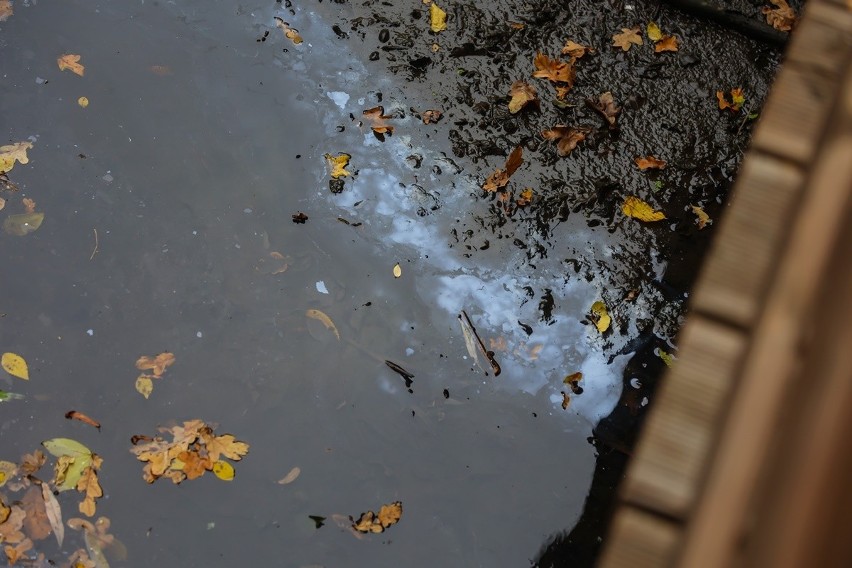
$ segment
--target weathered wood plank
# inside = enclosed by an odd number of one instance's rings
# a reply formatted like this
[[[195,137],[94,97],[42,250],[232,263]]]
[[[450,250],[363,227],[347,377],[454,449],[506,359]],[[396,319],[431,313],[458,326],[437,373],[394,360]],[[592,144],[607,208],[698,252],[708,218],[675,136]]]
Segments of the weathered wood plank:
[[[693,505],[711,447],[715,439],[723,404],[731,389],[731,384],[745,348],[746,336],[741,333],[695,315],[688,321],[681,334],[679,359],[666,377],[649,416],[621,493],[624,500],[676,518],[685,518]]]
[[[660,568],[671,564],[682,529],[677,525],[633,508],[623,507],[613,521],[608,539],[614,545],[607,547],[598,566],[602,568]]]
[[[799,66],[816,70],[829,76],[836,78],[841,76],[852,54],[852,11],[846,8],[818,2],[810,2],[806,5],[807,17],[802,19],[791,38],[786,60]]]

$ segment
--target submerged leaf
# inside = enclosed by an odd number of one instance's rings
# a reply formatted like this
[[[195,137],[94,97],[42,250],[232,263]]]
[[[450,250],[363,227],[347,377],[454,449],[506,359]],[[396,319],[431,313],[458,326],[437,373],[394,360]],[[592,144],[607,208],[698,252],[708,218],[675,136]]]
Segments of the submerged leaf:
[[[309,318],[319,321],[325,326],[325,328],[331,331],[339,341],[340,339],[340,334],[336,326],[330,317],[322,311],[315,309],[308,309],[305,315]]]
[[[765,16],[767,21],[771,26],[780,31],[791,31],[795,24],[798,18],[795,11],[790,7],[786,0],[770,0],[768,1],[775,6],[771,8],[767,6],[762,7],[761,11]]]
[[[604,117],[611,129],[615,127],[616,123],[616,118],[621,109],[616,106],[612,93],[608,91],[603,93],[599,96],[597,101],[591,100],[587,100],[587,104]]]
[[[28,367],[24,358],[17,354],[9,352],[5,352],[0,359],[0,364],[5,371],[15,377],[25,380],[29,380]]]
[[[62,521],[61,507],[58,501],[46,483],[42,483],[41,488],[46,516],[57,540],[59,547],[61,547],[64,539],[64,525]]]
[[[594,52],[594,48],[580,44],[568,39],[562,49],[561,53],[577,59],[582,58],[585,54]]]
[[[277,27],[282,30],[283,33],[286,38],[292,41],[293,44],[297,45],[302,43],[303,39],[300,35],[296,29],[290,27],[289,24],[282,19],[276,16],[274,19]]]
[[[42,211],[37,213],[26,213],[11,215],[4,220],[3,227],[4,231],[15,236],[24,236],[37,230],[41,225],[45,216]]]
[[[622,211],[625,215],[647,222],[652,222],[662,220],[666,218],[665,214],[660,211],[655,211],[652,206],[636,197],[627,196],[622,206]]]

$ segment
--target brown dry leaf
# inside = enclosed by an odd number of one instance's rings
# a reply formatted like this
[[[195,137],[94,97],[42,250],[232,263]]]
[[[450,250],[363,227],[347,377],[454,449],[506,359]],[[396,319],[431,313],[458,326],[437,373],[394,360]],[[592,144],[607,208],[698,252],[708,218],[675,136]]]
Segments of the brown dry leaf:
[[[5,207],[6,201],[4,198],[0,197],[0,210],[1,210]]]
[[[83,413],[78,411],[72,410],[65,414],[66,419],[77,420],[94,427],[100,431],[101,426],[99,422],[93,419],[87,415]]]
[[[745,101],[745,98],[743,89],[738,87],[738,88],[731,89],[730,93],[731,97],[730,103],[723,91],[717,91],[716,95],[718,102],[719,110],[729,109],[733,112],[738,112],[742,107]]]
[[[634,158],[634,161],[640,170],[644,171],[650,169],[663,169],[667,166],[667,162],[653,156],[646,156],[644,157],[638,157]]]
[[[43,489],[33,485],[26,492],[20,502],[21,506],[26,512],[26,516],[23,522],[23,527],[28,537],[34,540],[42,540],[48,537],[51,533],[51,522],[47,515],[46,504],[43,494]],[[42,487],[47,487],[47,483],[42,483]]]
[[[634,45],[643,45],[644,42],[641,36],[641,28],[637,26],[632,28],[622,28],[622,32],[612,36],[614,47],[620,47],[623,51],[627,51]]]
[[[13,15],[13,8],[11,4],[11,0],[0,0],[0,23],[6,20]]]
[[[64,538],[64,525],[62,521],[61,507],[55,496],[46,483],[41,483],[41,491],[43,499],[43,504],[50,527],[53,531],[59,546],[61,549]]]
[[[520,207],[526,207],[532,202],[533,198],[533,192],[532,188],[525,188],[521,193],[517,199],[516,204]],[[505,350],[505,339],[501,338],[499,338],[503,340],[503,349],[500,350]],[[492,342],[492,350],[498,350],[493,347],[493,339]]]
[[[281,29],[286,38],[292,41],[292,43],[297,45],[303,43],[303,38],[299,35],[298,30],[290,27],[289,24],[282,19],[276,16],[274,18],[276,26]]]
[[[679,45],[676,36],[670,35],[665,35],[660,41],[656,42],[654,48],[656,53],[665,52],[677,52],[679,49]]]
[[[550,129],[541,132],[541,136],[546,140],[551,141],[556,141],[558,155],[563,157],[567,155],[576,148],[577,144],[585,139],[589,129],[570,127],[561,125],[557,125]]]
[[[142,356],[136,361],[136,369],[143,370],[151,369],[154,377],[160,378],[168,366],[171,366],[175,361],[175,357],[173,353],[169,352],[163,352],[154,357]]]
[[[30,475],[35,473],[43,466],[46,461],[46,455],[40,450],[36,450],[31,454],[26,454],[22,457],[19,469],[22,475]]]
[[[622,205],[622,211],[625,215],[647,222],[652,222],[662,220],[666,218],[663,212],[654,210],[652,206],[636,197],[632,196],[627,196]]]
[[[217,436],[213,436],[213,430],[206,426],[200,430],[200,439],[205,443],[207,452],[210,460],[214,462],[219,460],[221,455],[235,461],[240,461],[244,455],[248,454],[249,446],[247,443],[237,441],[233,435],[227,434]]]
[[[578,59],[589,53],[594,53],[594,48],[580,44],[568,39],[562,49],[561,53],[564,55],[568,55],[573,58]]]
[[[498,169],[487,178],[482,187],[487,191],[496,191],[506,186],[510,178],[523,162],[523,150],[521,146],[517,146],[508,157],[503,169]]]
[[[5,173],[11,170],[16,161],[22,164],[28,164],[27,150],[33,147],[32,142],[18,142],[8,145],[0,146],[0,173]]]
[[[698,226],[699,230],[704,229],[708,224],[712,224],[712,221],[709,216],[702,208],[697,206],[691,205],[691,209],[696,216],[697,217],[695,222]]]
[[[515,81],[511,86],[509,92],[511,99],[508,106],[510,113],[514,114],[518,112],[527,105],[533,103],[538,103],[537,94],[535,88],[524,81]]]
[[[374,514],[373,511],[368,511],[362,514],[357,521],[353,521],[352,526],[356,531],[364,533],[380,533],[390,526],[397,523],[400,520],[402,512],[402,505],[401,501],[396,501],[392,503],[381,507],[378,514]]]
[[[386,120],[393,118],[394,117],[384,115],[384,109],[382,105],[363,111],[363,115],[367,120],[371,122],[371,128],[375,134],[392,134],[394,129],[392,125],[387,124]]]
[[[19,542],[14,546],[5,546],[4,551],[7,557],[10,566],[14,565],[27,551],[31,550],[33,546],[33,542],[28,538]]]
[[[791,31],[797,21],[797,14],[789,5],[785,0],[770,0],[768,1],[775,6],[771,8],[765,5],[761,10],[766,17],[767,23],[779,31]]]
[[[94,459],[92,465],[85,469],[76,487],[78,491],[85,494],[84,500],[79,505],[79,511],[84,514],[90,517],[94,516],[96,508],[95,500],[103,496],[103,492],[96,474],[103,460],[98,456],[93,454]]]
[[[209,458],[200,456],[197,452],[183,451],[175,459],[181,463],[171,466],[175,469],[182,471],[189,480],[195,479],[201,476],[208,470],[212,469],[213,464]]]
[[[616,119],[621,109],[615,105],[612,93],[608,91],[601,94],[597,101],[587,100],[588,105],[604,117],[610,128],[614,128],[616,124]]]
[[[567,410],[570,404],[571,399],[567,393],[563,391],[561,391],[563,398],[561,405],[563,409],[563,410]]]
[[[534,59],[534,64],[535,70],[532,77],[539,78],[544,78],[554,82],[559,82],[572,84],[574,80],[576,73],[573,65],[573,61],[568,63],[554,59],[551,59],[539,51]]]
[[[18,505],[14,504],[7,508],[12,509],[4,522],[0,524],[0,542],[17,543],[23,541],[26,537],[22,531],[23,523],[27,513]]]
[[[79,63],[81,56],[74,54],[65,54],[57,58],[57,63],[60,70],[69,70],[80,76],[84,76],[84,66]]]
[[[440,110],[431,109],[433,110],[428,110],[422,113],[422,119],[424,124],[437,123],[441,118],[443,114]]]
[[[567,95],[570,91],[572,87],[571,85],[557,85],[555,89],[556,91],[556,96],[559,101],[563,100]]]

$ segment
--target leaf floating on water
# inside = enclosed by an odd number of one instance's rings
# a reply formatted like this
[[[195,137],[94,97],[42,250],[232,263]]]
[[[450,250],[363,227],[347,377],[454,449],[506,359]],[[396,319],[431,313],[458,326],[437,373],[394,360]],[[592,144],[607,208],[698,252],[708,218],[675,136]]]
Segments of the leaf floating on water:
[[[600,333],[604,333],[609,329],[611,322],[611,317],[608,313],[606,306],[603,301],[597,301],[592,304],[591,311],[591,319]]]
[[[385,364],[392,370],[400,375],[404,379],[406,386],[411,393],[411,387],[413,380],[414,375],[399,365],[389,360],[384,360]]]
[[[135,382],[135,389],[147,399],[149,398],[152,393],[153,389],[153,382],[149,376],[144,374],[140,374],[137,378]]]
[[[570,398],[568,394],[563,391],[561,391],[561,392],[563,399],[561,405],[563,409],[563,410],[567,410],[570,404],[571,399]]]
[[[41,225],[44,219],[44,212],[27,213],[11,215],[4,220],[3,228],[6,233],[16,236],[24,236],[37,230]]]
[[[522,146],[517,146],[511,153],[507,159],[503,169],[498,169],[487,178],[482,187],[487,191],[496,191],[506,186],[510,178],[520,166],[523,162],[523,150]]]
[[[438,33],[447,29],[446,20],[447,16],[446,12],[442,9],[434,2],[430,5],[430,27],[432,32]]]
[[[25,380],[29,380],[28,367],[24,358],[14,353],[9,352],[5,352],[0,359],[0,364],[5,371],[15,377]]]
[[[19,142],[9,145],[0,146],[0,173],[5,173],[11,170],[16,161],[22,164],[28,164],[27,150],[33,147],[32,142]]]
[[[660,211],[655,211],[652,206],[636,197],[627,196],[622,206],[622,211],[625,215],[647,222],[653,222],[666,219],[665,214]]]
[[[20,400],[25,399],[25,396],[21,394],[0,390],[0,402],[5,402],[9,400]],[[2,486],[2,483],[0,483],[0,486]]]
[[[293,44],[297,45],[302,43],[303,39],[300,35],[296,29],[290,27],[289,24],[282,19],[276,16],[274,19],[277,27],[282,30],[285,37],[293,42]]]
[[[534,61],[535,70],[533,74],[534,78],[544,78],[556,83],[566,83],[572,86],[575,79],[576,73],[572,62],[566,62],[555,59],[551,59],[541,52],[537,52]]]
[[[284,485],[289,484],[295,481],[299,476],[301,472],[300,467],[293,467],[286,476],[277,481],[278,484]]]
[[[216,477],[224,481],[230,481],[234,479],[235,475],[235,471],[233,467],[230,463],[223,460],[219,460],[213,463],[212,471]]]
[[[65,414],[66,419],[71,419],[80,421],[84,423],[92,426],[99,430],[100,430],[101,426],[99,422],[91,418],[84,413],[73,410]]]
[[[82,96],[80,97],[79,97],[77,102],[80,107],[85,108],[89,105],[89,101],[87,97],[83,96]]]
[[[80,76],[84,76],[84,66],[79,63],[81,56],[74,54],[65,54],[56,59],[60,71],[69,70]]]
[[[351,175],[350,172],[345,169],[351,159],[351,155],[344,153],[342,153],[336,156],[326,153],[324,156],[328,163],[331,170],[330,176],[335,179]]]
[[[400,278],[402,274],[402,270],[399,264],[400,263],[396,263],[393,268],[393,274],[394,278]]]
[[[61,547],[64,539],[64,525],[62,521],[61,507],[58,501],[49,487],[47,483],[41,483],[41,489],[47,518],[57,540],[59,547]]]
[[[580,44],[568,39],[560,52],[564,55],[569,55],[570,57],[578,59],[583,57],[586,53],[594,53],[594,48]]]
[[[370,511],[361,514],[358,520],[352,522],[352,528],[359,532],[366,533],[382,533],[387,528],[395,524],[400,520],[402,512],[402,504],[400,500],[387,505],[383,505],[377,514]]]
[[[393,133],[394,127],[388,124],[387,120],[392,119],[394,116],[384,115],[384,106],[379,106],[362,111],[363,116],[371,123],[371,129],[376,135],[391,134]]]
[[[333,332],[338,341],[341,339],[340,334],[336,326],[329,316],[317,309],[309,309],[305,312],[307,317],[321,322],[325,327],[327,329]]]
[[[135,364],[137,369],[142,370],[152,370],[152,373],[155,378],[160,378],[165,371],[167,367],[171,366],[175,361],[175,357],[173,353],[169,352],[162,352],[154,357],[146,356],[142,356],[138,358]]]
[[[655,43],[654,49],[656,53],[667,52],[675,52],[679,51],[678,40],[676,36],[668,35],[663,37],[660,41]]]
[[[707,225],[713,223],[709,216],[702,208],[697,206],[691,205],[691,209],[696,216],[697,217],[695,221],[698,226],[699,230],[704,229]]]
[[[96,457],[90,449],[76,440],[65,438],[55,438],[41,442],[49,453],[58,459],[56,464],[54,481],[57,489],[63,491],[76,488],[86,471],[95,463]]]
[[[743,89],[738,87],[730,90],[731,99],[730,103],[722,90],[716,92],[719,110],[729,109],[733,112],[738,112],[742,107],[745,102],[745,98]]]

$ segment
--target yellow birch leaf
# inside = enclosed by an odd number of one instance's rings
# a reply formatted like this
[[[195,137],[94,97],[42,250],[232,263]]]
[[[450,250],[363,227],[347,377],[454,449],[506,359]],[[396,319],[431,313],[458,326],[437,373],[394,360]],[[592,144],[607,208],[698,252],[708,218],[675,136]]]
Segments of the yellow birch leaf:
[[[394,278],[400,278],[402,274],[402,270],[399,264],[400,263],[398,263],[394,265],[393,270],[393,274]]]
[[[692,211],[697,216],[696,223],[698,226],[699,230],[704,229],[707,225],[713,223],[709,216],[702,208],[697,206],[691,205]]]
[[[436,33],[443,31],[447,29],[446,20],[447,15],[445,11],[440,8],[437,4],[433,2],[430,7],[430,26],[432,31]]]
[[[33,147],[32,142],[19,142],[13,144],[0,146],[0,173],[5,173],[11,170],[16,161],[25,164],[29,162],[26,152]]]
[[[655,22],[649,22],[646,29],[647,33],[649,39],[655,42],[659,41],[663,35],[661,30]]]
[[[81,56],[74,54],[66,54],[56,59],[60,70],[69,70],[80,76],[84,76],[84,66],[79,63]]]
[[[2,356],[0,363],[5,371],[18,378],[25,380],[29,380],[28,367],[26,362],[23,357],[14,353],[8,352],[2,354]]]
[[[591,311],[595,325],[600,333],[604,333],[610,326],[611,322],[611,318],[603,301],[595,301],[591,307]]]
[[[665,214],[660,211],[655,211],[651,205],[633,196],[627,196],[622,206],[622,211],[626,216],[633,217],[642,221],[651,222],[662,220],[666,218]]]
[[[230,481],[234,479],[235,475],[235,471],[232,465],[226,461],[220,460],[214,463],[212,467],[212,471],[218,478],[224,481]]]
[[[332,331],[338,340],[340,340],[340,335],[338,330],[333,322],[330,317],[323,312],[319,310],[315,309],[310,309],[306,311],[306,316],[321,322],[326,328]]]
[[[79,97],[77,102],[80,107],[85,108],[89,105],[89,101],[86,97],[83,96]]]
[[[135,384],[135,389],[147,399],[148,399],[151,394],[153,390],[153,382],[149,376],[142,374],[136,379]]]
[[[343,153],[337,156],[332,155],[328,153],[324,155],[331,169],[331,178],[338,179],[342,177],[351,175],[350,172],[345,169],[351,158],[350,154]]]

